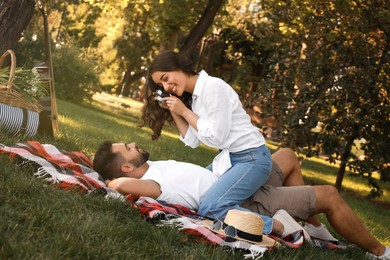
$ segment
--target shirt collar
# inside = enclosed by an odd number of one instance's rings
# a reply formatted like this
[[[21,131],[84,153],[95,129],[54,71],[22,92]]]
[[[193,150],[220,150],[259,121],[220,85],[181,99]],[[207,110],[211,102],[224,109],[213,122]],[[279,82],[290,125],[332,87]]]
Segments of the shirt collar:
[[[208,76],[207,72],[206,72],[203,70],[199,72],[199,76],[196,82],[192,96],[194,100],[195,99],[200,96],[200,95],[202,91],[205,86],[205,83],[206,79]]]

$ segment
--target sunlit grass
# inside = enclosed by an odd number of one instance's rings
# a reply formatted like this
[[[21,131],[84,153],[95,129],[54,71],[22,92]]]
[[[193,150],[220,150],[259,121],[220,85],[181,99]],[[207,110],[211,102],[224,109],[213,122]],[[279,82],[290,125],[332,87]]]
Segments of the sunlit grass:
[[[59,119],[58,119],[61,124],[66,127],[79,128],[81,128],[83,125],[83,123],[70,118],[65,116],[59,115]]]
[[[367,180],[361,180],[361,178],[357,177],[345,176],[342,183],[342,187],[347,190],[355,192],[361,194],[369,194],[371,188],[369,188],[367,184]],[[317,171],[309,171],[304,169],[303,171],[303,175],[308,178],[311,179],[316,179],[321,181],[322,182],[332,185],[334,185],[336,181],[336,176],[332,174],[322,173],[321,173]],[[384,190],[383,198],[382,196],[380,199],[376,199],[376,200],[385,202],[390,203],[389,190],[386,186],[388,185],[381,185]]]
[[[143,103],[139,101],[130,98],[124,97],[120,97],[102,92],[103,93],[98,93],[94,94],[92,104],[100,109],[112,112],[115,111],[124,112],[130,115],[140,118],[141,116],[141,109],[143,105]]]
[[[307,158],[304,157],[302,160],[302,174],[306,180],[313,184],[322,184],[335,185],[339,166],[338,164],[333,164],[329,163],[326,159],[322,158],[315,157]],[[347,169],[343,179],[342,185],[342,189],[358,194],[361,196],[365,197],[369,195],[371,189],[368,185],[368,181],[367,179],[352,173],[349,171]],[[382,183],[381,181],[380,185],[383,190],[383,196],[374,200],[379,202],[390,203],[390,183]],[[272,142],[268,142],[267,145],[272,151],[276,151],[279,147],[276,143]],[[379,179],[379,175],[375,174],[372,176],[376,179]]]
[[[336,181],[338,169],[338,165],[331,164],[323,159],[319,158],[309,158],[303,160],[302,167],[302,173],[306,179],[311,181],[315,183],[322,183],[332,185],[334,185]],[[345,190],[351,191],[364,197],[369,195],[371,189],[368,185],[368,180],[365,178],[351,174],[349,171],[346,171],[342,184],[342,188]],[[380,198],[376,198],[375,201],[390,203],[390,183],[380,183],[381,187],[383,190],[383,194]],[[316,165],[312,167],[313,163]]]

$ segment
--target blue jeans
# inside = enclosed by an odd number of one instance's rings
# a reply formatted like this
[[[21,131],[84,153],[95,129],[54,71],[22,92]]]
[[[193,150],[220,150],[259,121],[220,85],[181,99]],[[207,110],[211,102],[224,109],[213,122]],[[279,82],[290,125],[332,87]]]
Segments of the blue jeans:
[[[240,207],[240,204],[255,193],[266,181],[269,177],[272,165],[272,161],[270,153],[268,149],[264,144],[262,146],[245,150],[237,153],[230,153],[230,158],[232,167],[222,175],[218,181],[213,184],[200,203],[198,214],[211,218],[223,220],[229,209],[237,209],[245,211],[250,211],[250,210]],[[264,228],[263,233],[268,234],[272,231],[272,218],[258,214],[264,221]],[[212,170],[212,165],[208,165],[207,169]]]

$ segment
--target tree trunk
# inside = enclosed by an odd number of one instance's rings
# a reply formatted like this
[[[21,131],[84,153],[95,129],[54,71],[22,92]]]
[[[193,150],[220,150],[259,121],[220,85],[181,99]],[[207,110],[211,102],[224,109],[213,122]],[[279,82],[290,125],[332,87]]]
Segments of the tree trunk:
[[[130,70],[126,71],[122,85],[120,93],[121,96],[125,97],[129,96],[130,90],[130,84],[139,79],[143,76],[144,76],[146,72],[144,71],[138,72],[132,75],[131,74]]]
[[[34,11],[35,2],[32,0],[1,0],[0,3],[0,52],[3,53],[8,49],[14,49],[17,43],[20,38],[23,31],[28,25],[33,15]]]
[[[350,136],[346,142],[343,152],[341,156],[341,160],[339,169],[336,180],[335,187],[339,190],[337,191],[341,191],[342,183],[344,176],[348,159],[351,153],[353,143],[356,137],[354,134]]]
[[[191,31],[187,37],[184,44],[180,50],[180,53],[185,56],[189,57],[196,47],[208,29],[211,25],[217,13],[223,2],[223,0],[210,0],[206,8],[199,21]]]

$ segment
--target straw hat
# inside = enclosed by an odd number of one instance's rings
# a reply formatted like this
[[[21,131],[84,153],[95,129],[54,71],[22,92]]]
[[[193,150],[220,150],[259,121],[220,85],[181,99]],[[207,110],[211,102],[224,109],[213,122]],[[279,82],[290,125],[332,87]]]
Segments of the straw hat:
[[[228,236],[225,232],[226,226],[234,227],[236,230],[237,235],[233,238],[240,240],[246,241],[254,244],[261,245],[269,247],[273,247],[279,244],[275,240],[265,235],[261,235],[264,227],[264,222],[260,216],[252,212],[248,211],[244,211],[235,209],[228,210],[228,212],[223,223],[223,227],[221,229],[217,230],[211,226],[211,228],[216,232]]]

